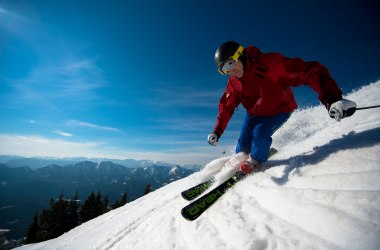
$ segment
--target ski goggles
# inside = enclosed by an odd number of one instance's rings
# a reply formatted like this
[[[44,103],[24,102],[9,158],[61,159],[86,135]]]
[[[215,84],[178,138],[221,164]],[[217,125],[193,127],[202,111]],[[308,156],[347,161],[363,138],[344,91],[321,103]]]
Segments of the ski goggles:
[[[225,75],[229,74],[230,71],[236,66],[237,62],[237,61],[231,58],[232,59],[229,59],[221,65],[223,65],[223,66],[218,68],[219,73],[223,74],[221,75]]]
[[[234,55],[229,58],[225,61],[219,65],[218,70],[220,74],[225,75],[229,74],[231,70],[235,67],[238,61],[238,59],[242,53],[244,49],[244,47],[240,45],[236,52],[235,51]]]

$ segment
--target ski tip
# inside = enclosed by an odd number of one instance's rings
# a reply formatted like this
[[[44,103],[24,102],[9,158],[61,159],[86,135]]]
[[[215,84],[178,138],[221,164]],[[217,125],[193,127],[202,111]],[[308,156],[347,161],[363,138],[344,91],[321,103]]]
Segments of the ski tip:
[[[182,198],[188,201],[191,201],[192,199],[192,198],[187,196],[186,193],[187,192],[181,192],[181,194]]]

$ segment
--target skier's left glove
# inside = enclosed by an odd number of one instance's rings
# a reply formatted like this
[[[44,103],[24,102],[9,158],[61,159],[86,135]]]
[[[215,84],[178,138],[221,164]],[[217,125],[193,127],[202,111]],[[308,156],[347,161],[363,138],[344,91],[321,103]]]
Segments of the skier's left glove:
[[[346,117],[348,117],[354,114],[357,106],[355,102],[346,99],[342,99],[338,101],[333,103],[329,106],[329,113],[330,117],[335,119],[336,121],[340,122],[340,120]]]
[[[208,135],[208,141],[210,145],[215,146],[219,143],[218,142],[219,136],[214,132]]]

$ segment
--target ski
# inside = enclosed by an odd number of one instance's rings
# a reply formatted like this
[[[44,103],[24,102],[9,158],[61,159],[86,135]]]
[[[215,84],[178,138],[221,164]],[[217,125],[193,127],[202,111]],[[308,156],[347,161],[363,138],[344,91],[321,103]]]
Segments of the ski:
[[[190,201],[196,198],[203,193],[209,188],[210,188],[215,181],[214,177],[212,177],[212,178],[194,186],[188,189],[181,192],[181,195],[185,200]],[[274,148],[270,148],[268,159],[274,155],[278,152],[278,150]]]
[[[211,187],[215,180],[215,179],[213,176],[212,178],[199,184],[192,187],[182,192],[181,191],[181,195],[185,200],[190,201],[194,199],[200,195],[206,190],[210,187]]]
[[[204,195],[183,208],[181,211],[182,216],[187,220],[192,221],[196,219],[212,205],[237,182],[245,178],[246,174],[238,170],[234,175],[227,180],[216,187]]]

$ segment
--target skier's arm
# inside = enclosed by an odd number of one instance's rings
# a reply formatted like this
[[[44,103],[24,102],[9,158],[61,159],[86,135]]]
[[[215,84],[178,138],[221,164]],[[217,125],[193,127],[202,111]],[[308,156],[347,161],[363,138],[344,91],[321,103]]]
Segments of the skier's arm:
[[[306,62],[299,58],[290,58],[282,57],[282,63],[284,68],[286,81],[285,82],[292,86],[299,86],[303,84],[310,86],[318,95],[318,98],[322,104],[326,106],[327,110],[334,103],[342,99],[342,92],[335,81],[331,76],[327,68],[323,65],[318,62]]]
[[[232,99],[232,97],[229,93],[225,92],[220,100],[219,105],[218,118],[217,116],[216,124],[213,131],[218,137],[219,138],[221,137],[228,124],[228,123],[232,116],[234,112],[235,107],[230,104],[228,99]]]
[[[220,100],[219,104],[218,115],[216,122],[213,132],[218,136],[218,140],[221,137],[229,122],[234,112],[236,107],[240,104],[240,99],[238,95],[232,90],[232,83],[230,78],[229,80],[227,88],[227,89]]]
[[[339,121],[343,118],[350,116],[356,111],[356,103],[346,99],[342,99],[342,92],[335,81],[331,76],[327,68],[318,62],[305,62],[299,58],[290,59],[290,58],[283,57],[282,61],[287,75],[287,81],[292,86],[298,86],[302,84],[305,84],[311,87],[314,91],[318,93],[318,97],[321,102],[327,109],[331,118]]]

